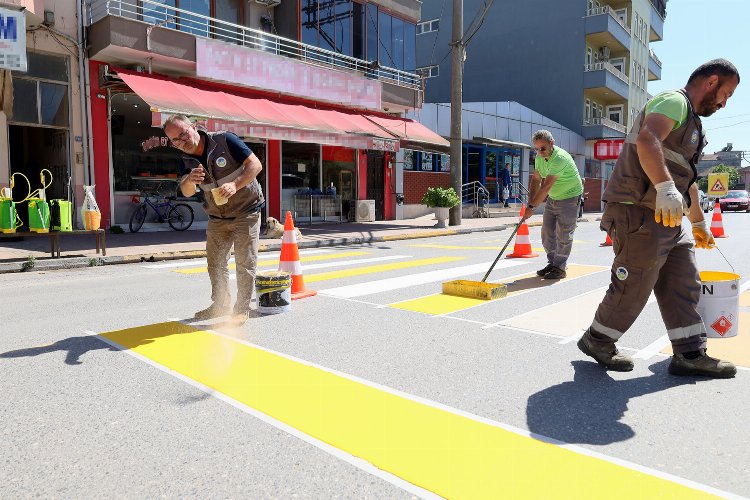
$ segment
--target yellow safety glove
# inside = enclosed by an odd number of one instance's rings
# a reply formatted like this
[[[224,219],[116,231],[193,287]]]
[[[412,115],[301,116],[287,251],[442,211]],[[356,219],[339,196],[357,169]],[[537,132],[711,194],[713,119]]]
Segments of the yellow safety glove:
[[[700,221],[692,223],[692,229],[696,248],[709,249],[713,248],[715,245],[715,240],[705,219]]]
[[[676,187],[674,181],[667,181],[654,185],[657,193],[655,204],[655,221],[669,227],[677,227],[681,225],[684,209],[683,197]]]

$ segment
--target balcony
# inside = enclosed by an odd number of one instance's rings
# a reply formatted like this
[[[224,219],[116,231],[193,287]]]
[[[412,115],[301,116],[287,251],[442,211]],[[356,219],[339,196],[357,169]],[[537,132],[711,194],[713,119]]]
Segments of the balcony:
[[[595,46],[609,46],[614,50],[620,50],[629,51],[631,44],[631,32],[627,24],[620,19],[611,7],[605,6],[587,10],[584,20],[586,38],[588,43]]]
[[[648,77],[649,81],[660,80],[661,78],[662,63],[653,51],[654,50],[649,49],[648,73]]]
[[[609,138],[621,138],[625,137],[627,131],[626,126],[603,117],[599,117],[593,118],[583,121],[582,134],[586,140]]]
[[[241,55],[244,61],[252,59],[254,55],[267,61],[270,56],[276,67],[280,65],[291,73],[300,66],[328,69],[329,85],[337,86],[364,87],[378,81],[382,86],[382,103],[377,106],[381,111],[399,112],[421,107],[423,95],[421,78],[416,74],[388,67],[374,65],[367,61],[323,49],[269,33],[166,5],[158,0],[88,0],[88,16],[85,23],[88,28],[89,57],[99,61],[127,67],[142,66],[154,71],[175,75],[213,79],[200,73],[200,48],[209,45],[215,47],[225,43],[235,47],[232,53]],[[264,90],[286,93],[268,84]],[[231,81],[216,79],[242,86],[242,80]],[[340,104],[356,106],[356,103],[338,102]]]
[[[665,5],[660,7],[664,15],[660,13],[654,5],[654,0],[650,3],[649,38],[650,42],[660,41],[663,40],[664,26],[664,16],[666,14]]]
[[[593,64],[585,65],[584,70],[584,89],[594,98],[601,101],[610,101],[614,100],[616,95],[625,100],[629,98],[629,78],[608,62],[601,61]]]

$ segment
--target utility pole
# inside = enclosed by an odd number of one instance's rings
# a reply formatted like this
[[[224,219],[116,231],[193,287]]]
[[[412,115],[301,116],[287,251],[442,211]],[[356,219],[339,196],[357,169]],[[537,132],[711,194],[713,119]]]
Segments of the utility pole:
[[[464,54],[463,33],[463,0],[453,0],[452,38],[451,97],[450,153],[451,183],[460,199],[462,196],[462,87]],[[449,226],[461,225],[462,215],[462,202],[449,210]]]

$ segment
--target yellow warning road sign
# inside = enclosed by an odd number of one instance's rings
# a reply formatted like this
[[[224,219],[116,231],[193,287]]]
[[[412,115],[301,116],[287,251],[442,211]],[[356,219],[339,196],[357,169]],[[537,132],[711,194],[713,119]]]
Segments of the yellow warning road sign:
[[[722,173],[708,173],[708,196],[722,196],[726,195],[728,191],[729,175],[727,172]]]

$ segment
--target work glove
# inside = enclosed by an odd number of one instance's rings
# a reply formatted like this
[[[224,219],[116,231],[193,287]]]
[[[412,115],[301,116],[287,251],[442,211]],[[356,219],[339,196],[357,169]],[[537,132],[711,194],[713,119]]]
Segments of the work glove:
[[[674,181],[667,181],[654,185],[657,192],[655,206],[655,221],[669,227],[677,227],[681,225],[684,209],[682,194],[676,189]]]
[[[715,246],[715,240],[705,219],[700,221],[692,223],[692,229],[696,248],[710,249]]]

